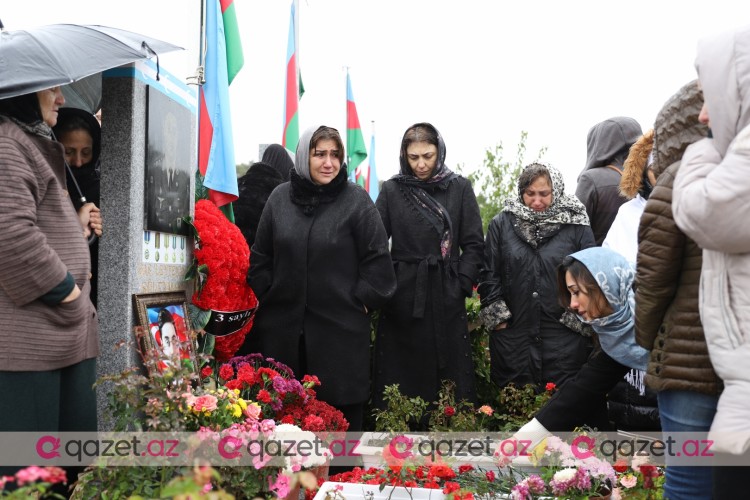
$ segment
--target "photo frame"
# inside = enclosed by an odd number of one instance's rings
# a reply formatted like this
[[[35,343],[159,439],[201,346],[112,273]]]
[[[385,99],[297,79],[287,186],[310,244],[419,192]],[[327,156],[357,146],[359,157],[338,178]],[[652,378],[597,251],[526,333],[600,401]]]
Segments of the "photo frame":
[[[140,294],[134,294],[133,298],[138,317],[138,325],[135,330],[135,335],[142,353],[155,353],[156,359],[156,364],[149,363],[149,374],[153,376],[154,366],[159,373],[184,360],[190,360],[194,369],[197,374],[199,367],[196,355],[197,345],[194,332],[191,328],[187,298],[184,291]]]

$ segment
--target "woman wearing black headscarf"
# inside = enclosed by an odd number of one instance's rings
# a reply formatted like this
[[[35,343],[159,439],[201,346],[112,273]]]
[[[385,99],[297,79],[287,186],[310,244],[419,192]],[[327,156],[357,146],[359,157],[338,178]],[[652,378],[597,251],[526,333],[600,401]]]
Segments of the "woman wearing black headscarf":
[[[464,298],[471,295],[479,274],[483,248],[482,225],[479,208],[470,181],[450,171],[445,163],[446,147],[437,129],[428,123],[418,123],[408,128],[402,139],[400,158],[400,173],[384,183],[376,204],[388,234],[392,239],[391,257],[398,282],[396,294],[382,310],[376,340],[374,375],[374,402],[377,407],[384,407],[382,397],[385,386],[398,383],[401,393],[410,397],[418,396],[429,402],[435,401],[443,380],[454,381],[456,399],[476,400],[474,375]]]
[[[364,407],[370,396],[370,324],[368,312],[381,307],[395,292],[395,279],[388,255],[387,237],[378,213],[368,195],[361,187],[347,181],[344,146],[337,130],[322,126],[306,130],[300,138],[290,182],[281,184],[271,194],[261,216],[252,252],[248,281],[260,302],[254,325],[239,354],[258,351],[291,367],[298,378],[308,373],[318,376],[322,384],[317,393],[319,398],[342,411],[350,425],[349,432],[362,430]]]
[[[81,109],[73,108],[59,108],[57,124],[53,128],[54,135],[63,146],[66,161],[70,167],[67,177],[67,190],[76,209],[80,210],[84,204],[81,200],[81,196],[85,197],[86,203],[93,203],[97,208],[96,213],[98,218],[100,203],[100,178],[99,163],[101,144],[101,129],[98,121],[93,114]],[[98,237],[90,240],[89,246],[91,261],[91,301],[97,306],[98,284],[98,250],[99,244]]]

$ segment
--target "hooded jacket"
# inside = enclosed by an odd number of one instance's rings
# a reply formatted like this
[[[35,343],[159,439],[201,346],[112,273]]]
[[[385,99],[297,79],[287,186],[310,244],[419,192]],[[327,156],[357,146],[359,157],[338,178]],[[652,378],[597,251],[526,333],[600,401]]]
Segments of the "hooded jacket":
[[[620,172],[631,147],[642,134],[641,126],[633,118],[623,117],[614,117],[592,127],[587,136],[587,164],[578,179],[576,195],[586,207],[597,246],[601,245],[621,205],[628,200],[619,193],[620,174],[608,166],[613,166]]]
[[[674,217],[679,228],[704,249],[700,284],[700,314],[712,363],[725,385],[709,435],[715,451],[742,454],[750,448],[750,343],[750,227],[747,220],[750,209],[750,79],[750,26],[701,40],[698,46],[696,65],[710,119],[713,137],[704,139],[687,148],[675,180],[673,196]]]
[[[702,251],[695,242],[684,234],[675,223],[672,210],[673,186],[683,152],[689,144],[707,136],[708,128],[699,122],[698,116],[704,100],[696,80],[686,85],[667,101],[657,116],[655,124],[656,140],[653,170],[658,180],[646,206],[639,232],[639,250],[637,272],[636,311],[636,338],[639,344],[652,351],[645,381],[651,389],[691,391],[708,394],[718,394],[721,384],[712,367],[698,310],[699,284],[702,259]]]

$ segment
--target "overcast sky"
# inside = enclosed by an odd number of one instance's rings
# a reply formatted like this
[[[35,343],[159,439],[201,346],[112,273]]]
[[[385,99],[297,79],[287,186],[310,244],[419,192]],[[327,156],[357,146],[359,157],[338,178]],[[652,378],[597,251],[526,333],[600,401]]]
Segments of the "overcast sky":
[[[633,116],[646,130],[663,104],[682,85],[695,77],[694,60],[697,40],[705,36],[750,23],[750,1],[632,0],[627,2],[538,0],[463,0],[300,0],[300,64],[306,92],[300,103],[301,127],[324,124],[336,127],[345,135],[345,66],[349,66],[355,100],[368,149],[374,120],[376,132],[376,164],[381,180],[397,173],[399,143],[405,129],[414,122],[429,121],[438,128],[446,141],[448,165],[464,164],[467,171],[481,166],[485,149],[502,141],[508,159],[513,159],[520,132],[528,131],[526,162],[532,161],[541,147],[547,147],[545,158],[564,172],[568,189],[574,189],[576,176],[586,161],[586,133],[596,122],[618,115]],[[258,160],[258,144],[282,141],[286,49],[291,0],[235,0],[246,64],[230,88],[237,163]],[[61,22],[107,25],[138,32],[183,46],[188,50],[161,58],[161,65],[181,79],[193,75],[198,59],[200,0],[129,0],[125,3],[95,0],[4,0],[0,16],[7,29]]]

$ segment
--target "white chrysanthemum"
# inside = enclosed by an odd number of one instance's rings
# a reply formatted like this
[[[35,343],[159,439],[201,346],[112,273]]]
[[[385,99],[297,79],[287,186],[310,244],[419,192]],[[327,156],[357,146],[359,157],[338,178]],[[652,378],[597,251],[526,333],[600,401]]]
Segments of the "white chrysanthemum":
[[[559,471],[554,474],[553,479],[557,482],[567,482],[572,480],[576,476],[577,472],[577,468],[567,468]]]

